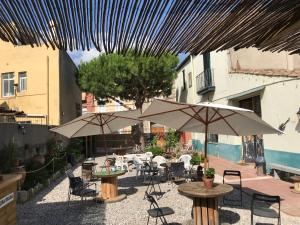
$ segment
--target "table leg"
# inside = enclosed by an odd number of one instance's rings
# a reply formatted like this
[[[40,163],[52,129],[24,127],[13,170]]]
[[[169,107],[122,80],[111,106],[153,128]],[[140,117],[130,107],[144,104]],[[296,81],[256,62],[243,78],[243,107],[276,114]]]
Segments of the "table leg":
[[[194,224],[197,225],[219,225],[219,221],[218,204],[218,199],[216,198],[194,198],[193,200],[194,220]]]
[[[115,202],[120,201],[126,198],[126,195],[118,195],[118,187],[117,178],[115,177],[111,177],[107,178],[102,178],[101,181],[101,191],[98,197],[97,196],[97,200],[103,201],[108,203],[111,202]]]

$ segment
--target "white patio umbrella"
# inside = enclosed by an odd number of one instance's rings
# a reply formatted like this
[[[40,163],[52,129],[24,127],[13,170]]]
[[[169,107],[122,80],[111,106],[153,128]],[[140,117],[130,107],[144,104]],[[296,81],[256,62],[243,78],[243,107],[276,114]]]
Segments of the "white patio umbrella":
[[[153,122],[165,125],[166,126],[181,131],[205,133],[205,143],[204,147],[205,157],[207,156],[207,133],[240,136],[265,134],[282,133],[281,132],[264,121],[256,115],[253,111],[232,106],[209,103],[189,104],[159,99],[154,99],[150,106],[146,109],[140,118]]]
[[[141,114],[140,110],[132,110],[128,111],[107,112],[103,113],[87,113],[67,123],[57,127],[51,129],[51,131],[58,133],[64,136],[69,138],[89,136],[103,134],[108,134],[112,133],[120,129],[125,127],[134,125],[142,121],[138,118]],[[105,146],[105,150],[107,151],[105,137],[105,135],[103,135],[104,142]]]

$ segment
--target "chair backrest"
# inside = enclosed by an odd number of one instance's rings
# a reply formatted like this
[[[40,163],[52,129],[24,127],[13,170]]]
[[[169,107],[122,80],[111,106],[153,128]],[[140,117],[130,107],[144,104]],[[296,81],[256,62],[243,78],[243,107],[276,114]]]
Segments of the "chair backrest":
[[[153,206],[155,208],[159,208],[158,204],[153,196],[151,196],[146,190],[145,194],[146,198],[150,204],[150,210]]]
[[[148,156],[153,156],[153,153],[148,151],[149,152],[144,153]]]
[[[141,159],[137,157],[134,157],[133,160],[133,162],[136,168],[139,169],[143,166],[143,163]]]
[[[155,156],[152,160],[152,162],[156,162],[159,167],[161,165],[159,164],[166,163],[166,159],[162,156]]]
[[[241,182],[241,172],[236,170],[224,170],[223,175],[223,182],[224,184],[224,180],[225,176],[236,176],[240,178],[240,184]]]
[[[180,163],[176,162],[178,163],[171,163],[171,165],[170,169],[173,176],[178,177],[183,177],[184,175],[185,168],[184,166],[184,162],[178,162]]]
[[[263,202],[272,203],[270,204],[276,203],[280,204],[280,196],[274,196],[261,194],[255,193],[252,196],[252,200],[255,201],[259,201]]]
[[[186,169],[190,169],[189,168],[191,164],[190,163],[190,160],[193,158],[189,155],[185,154],[186,155],[181,155],[179,159],[179,161],[180,161],[184,162],[184,166]]]

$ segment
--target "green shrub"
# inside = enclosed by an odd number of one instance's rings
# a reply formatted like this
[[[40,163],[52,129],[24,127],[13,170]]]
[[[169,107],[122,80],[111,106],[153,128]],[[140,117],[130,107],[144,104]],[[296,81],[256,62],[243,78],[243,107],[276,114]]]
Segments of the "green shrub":
[[[165,147],[168,149],[174,149],[177,145],[179,141],[179,137],[180,138],[179,134],[174,131],[171,129],[170,128],[166,134],[165,139]]]
[[[67,153],[72,154],[78,159],[82,154],[84,150],[84,145],[82,139],[78,138],[76,139],[71,139],[70,143],[69,144],[66,148]]]
[[[46,167],[38,171],[31,173],[26,174],[26,177],[22,187],[23,190],[28,190],[33,187],[38,183],[45,183],[45,182],[50,176],[50,174]],[[37,170],[43,167],[43,166],[40,162],[34,161],[28,161],[25,165],[26,171],[28,172],[32,171]],[[47,167],[51,167],[53,165],[51,164]]]
[[[145,148],[145,152],[152,152],[153,155],[162,155],[164,154],[164,150],[161,148],[157,146],[152,146]]]
[[[210,178],[214,178],[215,173],[215,169],[213,168],[209,168],[205,170],[205,177]]]
[[[192,158],[190,161],[191,164],[194,165],[199,165],[201,161],[201,158],[198,153],[193,153]]]
[[[2,150],[0,150],[0,171],[3,173],[10,173],[15,165],[14,165],[16,161],[20,159],[20,150],[17,146],[13,139],[6,145],[5,144]]]

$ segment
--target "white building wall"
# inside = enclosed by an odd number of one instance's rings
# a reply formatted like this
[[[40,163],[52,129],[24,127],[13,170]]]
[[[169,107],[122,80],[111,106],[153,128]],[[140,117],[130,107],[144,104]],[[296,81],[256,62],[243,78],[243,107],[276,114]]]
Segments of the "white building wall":
[[[196,103],[206,101],[211,101],[216,103],[237,105],[238,101],[228,101],[229,97],[261,86],[265,86],[261,93],[261,103],[262,119],[277,128],[289,118],[291,118],[285,129],[285,134],[281,135],[264,135],[264,143],[265,149],[300,153],[300,123],[296,113],[299,109],[300,105],[300,77],[294,74],[300,67],[300,56],[296,55],[291,56],[286,53],[262,53],[255,49],[243,49],[236,52],[232,50],[217,52],[212,52],[210,56],[211,60],[211,67],[214,71],[215,91],[209,94],[202,95],[198,95],[196,91],[196,76],[203,71],[203,55],[194,56],[180,69],[178,77],[174,84],[177,90],[182,90],[182,79],[181,72],[184,68],[187,71],[193,71],[193,89],[188,90],[186,103]],[[219,135],[219,142],[228,144],[241,145],[241,137]],[[257,71],[268,70],[274,72],[274,75],[255,75],[250,73]],[[192,138],[204,141],[204,135],[200,134],[194,133]],[[249,71],[249,73],[234,72],[238,70],[242,70]],[[285,75],[290,72],[292,76]],[[279,75],[284,72],[284,76]]]

